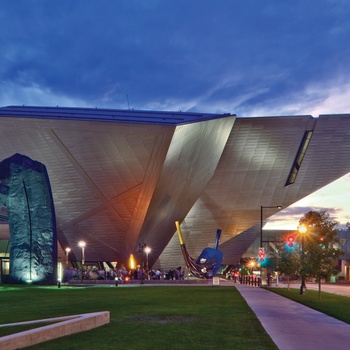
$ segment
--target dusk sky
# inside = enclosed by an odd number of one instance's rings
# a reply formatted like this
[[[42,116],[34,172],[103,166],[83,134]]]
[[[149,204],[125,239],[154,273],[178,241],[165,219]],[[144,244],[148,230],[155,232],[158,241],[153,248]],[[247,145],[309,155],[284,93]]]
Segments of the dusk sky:
[[[315,117],[321,114],[350,113],[350,2],[346,0],[243,0],[171,0],[58,0],[21,0],[11,1],[1,0],[0,20],[2,28],[0,32],[1,53],[0,58],[0,106],[17,105],[86,107],[230,113],[243,117],[274,115],[311,115]],[[350,220],[350,209],[346,200],[350,189],[350,177],[346,176],[326,191],[282,211],[284,217],[300,218],[310,206],[315,209],[323,208],[342,223]]]

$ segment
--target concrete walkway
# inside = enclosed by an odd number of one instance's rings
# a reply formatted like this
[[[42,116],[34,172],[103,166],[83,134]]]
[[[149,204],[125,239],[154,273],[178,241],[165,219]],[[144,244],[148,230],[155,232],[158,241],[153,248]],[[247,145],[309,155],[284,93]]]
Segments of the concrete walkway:
[[[350,325],[283,297],[262,288],[245,285],[236,284],[235,286],[241,294],[260,321],[262,325],[280,350],[343,350],[350,349]]]
[[[324,292],[341,295],[345,296],[350,297],[350,284],[330,284],[332,283],[324,284],[324,282],[321,286],[321,291]],[[318,291],[318,284],[316,283],[307,283],[306,286],[308,290],[314,290]],[[286,284],[281,283],[277,285],[277,286],[273,284],[270,288],[286,288],[289,286]],[[293,283],[295,284],[290,284],[290,288],[300,289],[300,283]]]

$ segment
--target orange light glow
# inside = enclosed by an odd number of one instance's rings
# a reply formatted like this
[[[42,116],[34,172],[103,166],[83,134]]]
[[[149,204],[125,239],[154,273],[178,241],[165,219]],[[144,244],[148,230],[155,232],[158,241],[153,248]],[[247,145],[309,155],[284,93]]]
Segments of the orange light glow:
[[[130,254],[129,263],[129,265],[130,269],[134,269],[135,267],[135,260],[133,254]]]

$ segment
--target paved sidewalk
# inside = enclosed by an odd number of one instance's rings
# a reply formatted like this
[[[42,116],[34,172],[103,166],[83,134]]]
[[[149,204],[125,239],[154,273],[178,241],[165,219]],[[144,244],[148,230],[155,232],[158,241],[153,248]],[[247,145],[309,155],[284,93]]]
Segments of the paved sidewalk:
[[[280,350],[311,350],[315,349],[320,350],[345,350],[350,348],[350,325],[305,306],[269,291],[262,288],[237,284],[236,287],[258,318],[265,329]]]
[[[324,292],[341,295],[345,296],[350,297],[350,284],[344,284],[322,283],[321,286],[321,291]],[[318,284],[316,283],[306,283],[306,286],[308,290],[314,290],[318,291]],[[274,284],[271,285],[271,288],[288,288],[288,284],[283,283],[279,283],[277,286]],[[290,283],[290,288],[300,289],[300,283],[296,284],[297,283],[292,283],[291,285]]]

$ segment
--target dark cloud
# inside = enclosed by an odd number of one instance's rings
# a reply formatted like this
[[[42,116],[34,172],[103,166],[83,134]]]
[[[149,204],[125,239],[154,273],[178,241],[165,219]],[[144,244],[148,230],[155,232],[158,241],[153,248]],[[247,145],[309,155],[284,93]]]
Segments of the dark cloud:
[[[349,23],[350,5],[339,1],[303,1],[283,2],[276,0],[268,2],[223,0],[219,3],[211,1],[117,1],[107,0],[101,4],[93,0],[77,1],[19,1],[3,4],[0,16],[3,29],[0,34],[2,53],[0,60],[1,87],[11,86],[28,87],[34,85],[55,94],[102,107],[125,107],[126,94],[130,96],[135,108],[144,108],[153,104],[165,108],[178,105],[192,110],[211,111],[220,108],[243,112],[280,105],[294,95],[296,105],[301,97],[301,92],[311,84],[327,81],[348,71],[350,56],[350,47],[344,45],[350,33]]]

